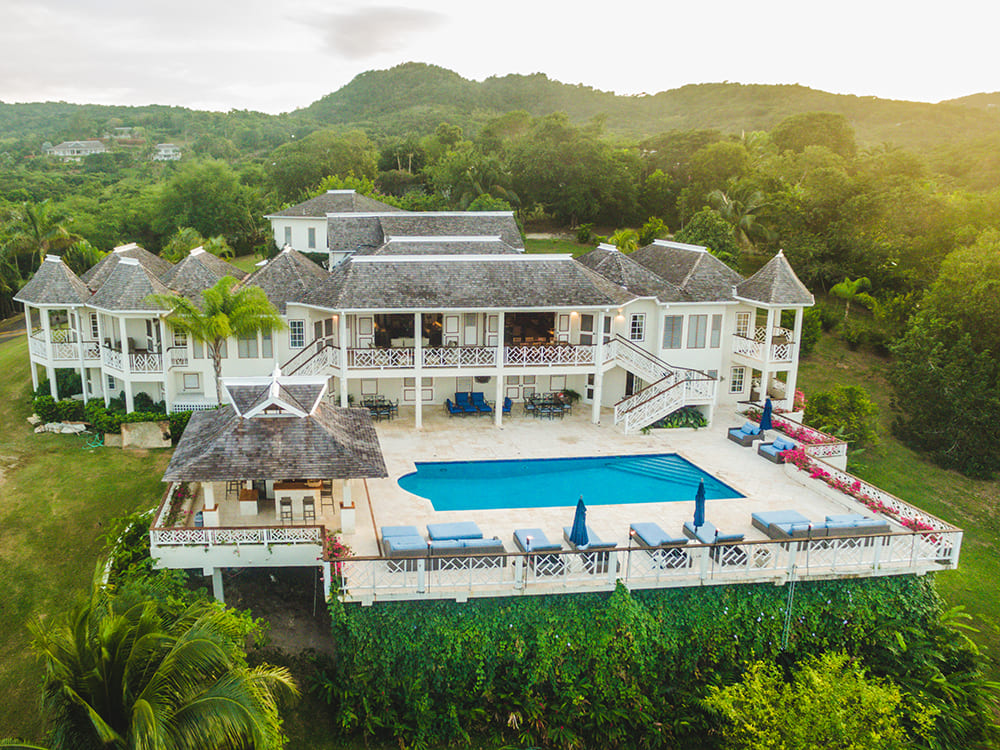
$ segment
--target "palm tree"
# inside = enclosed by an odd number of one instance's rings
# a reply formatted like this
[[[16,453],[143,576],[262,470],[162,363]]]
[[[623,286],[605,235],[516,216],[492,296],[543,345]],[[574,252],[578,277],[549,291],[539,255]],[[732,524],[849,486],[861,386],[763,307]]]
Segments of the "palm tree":
[[[62,214],[47,200],[36,204],[25,202],[12,212],[8,226],[11,244],[23,255],[32,255],[39,264],[43,260],[45,255],[51,252],[62,252],[83,238],[69,231],[65,226],[72,220]],[[31,270],[38,266],[32,266]]]
[[[638,248],[639,244],[639,234],[634,229],[628,228],[616,230],[608,239],[608,242],[618,248],[621,252],[628,253],[632,252]]]
[[[91,595],[64,616],[50,623],[33,625],[34,645],[44,661],[43,708],[52,725],[51,744],[53,750],[110,750],[204,748],[233,749],[282,747],[278,699],[298,693],[287,669],[268,666],[248,667],[244,651],[245,626],[240,618],[214,602],[200,601],[181,610],[146,599],[112,595],[96,584]]]
[[[233,277],[225,276],[213,287],[202,292],[202,302],[200,306],[190,299],[176,295],[151,295],[150,301],[171,311],[168,317],[170,325],[175,329],[188,333],[193,339],[204,344],[213,361],[216,393],[220,394],[222,347],[229,338],[255,336],[259,331],[268,332],[282,329],[286,326],[260,287],[250,286],[236,288],[238,282]]]
[[[851,303],[857,302],[870,309],[875,303],[875,299],[865,292],[871,288],[871,281],[866,277],[860,277],[855,280],[845,277],[844,281],[833,286],[830,290],[832,294],[845,300],[844,322],[846,323],[848,319]]]
[[[742,250],[752,252],[754,248],[754,238],[766,233],[758,223],[759,214],[767,205],[762,192],[747,185],[730,184],[728,193],[717,189],[712,191],[708,196],[709,203],[724,220],[731,225],[734,238]]]

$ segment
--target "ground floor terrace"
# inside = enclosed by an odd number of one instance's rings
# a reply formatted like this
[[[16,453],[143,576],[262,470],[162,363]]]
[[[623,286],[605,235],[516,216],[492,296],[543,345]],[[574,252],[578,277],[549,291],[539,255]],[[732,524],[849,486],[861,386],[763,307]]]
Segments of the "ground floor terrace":
[[[256,530],[191,530],[191,539],[153,530],[153,555],[168,558],[167,567],[203,567],[207,575],[215,568],[248,565],[322,565],[328,587],[348,601],[365,603],[397,599],[484,597],[612,590],[619,581],[632,589],[801,580],[924,573],[957,567],[962,531],[864,482],[854,487],[869,498],[867,505],[787,464],[778,465],[727,438],[727,429],[745,418],[718,412],[712,427],[695,430],[653,430],[648,434],[624,435],[607,408],[596,426],[582,409],[559,420],[541,420],[516,411],[500,428],[487,418],[452,419],[442,410],[425,414],[422,431],[415,431],[413,409],[401,406],[399,417],[376,425],[388,472],[385,479],[354,480],[348,530],[340,501],[313,528],[276,525],[267,512],[237,519]],[[521,507],[524,497],[512,498],[511,507],[474,510],[436,510],[430,501],[400,488],[399,479],[424,462],[637,455],[677,453],[743,496],[707,501],[706,518],[723,534],[743,535],[739,543],[703,544],[693,539],[681,545],[649,550],[631,531],[632,524],[656,523],[672,538],[684,539],[683,525],[694,517],[694,492],[682,501],[609,504],[582,484],[578,491],[587,504],[587,525],[607,545],[599,550],[576,551],[564,538],[564,528],[572,524],[576,497],[559,507]],[[380,535],[384,526],[412,526],[427,541],[427,525],[473,521],[486,539],[497,539],[489,553],[448,556],[418,554],[402,558],[388,557]],[[790,539],[775,539],[753,522],[753,514],[794,510],[815,525]],[[820,532],[828,517],[859,514],[879,520],[884,526],[876,536],[841,536]],[[521,548],[515,541],[516,530],[539,530],[558,549]],[[321,544],[323,536],[337,531],[352,554],[340,560]],[[857,480],[829,464],[821,464],[846,486]]]

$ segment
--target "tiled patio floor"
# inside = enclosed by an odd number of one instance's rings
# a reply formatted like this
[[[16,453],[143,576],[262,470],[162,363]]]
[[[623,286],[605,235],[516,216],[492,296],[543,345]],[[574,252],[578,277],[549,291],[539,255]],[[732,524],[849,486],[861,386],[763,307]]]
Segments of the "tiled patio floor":
[[[867,510],[846,496],[839,502],[806,488],[786,475],[784,468],[757,456],[755,448],[743,448],[726,439],[726,429],[740,422],[720,409],[713,427],[696,430],[654,430],[650,434],[625,436],[613,423],[613,412],[605,410],[601,425],[591,425],[589,408],[582,408],[561,420],[541,420],[521,415],[518,408],[498,429],[488,417],[449,418],[441,408],[424,411],[422,431],[414,430],[412,409],[402,407],[399,419],[375,424],[390,477],[367,482],[372,506],[367,508],[364,490],[353,492],[358,503],[356,532],[345,537],[357,556],[378,555],[376,528],[385,525],[415,525],[423,534],[427,523],[476,520],[486,536],[497,536],[513,552],[512,532],[515,528],[540,527],[553,542],[562,539],[562,528],[572,523],[573,507],[435,512],[430,501],[404,491],[396,484],[399,477],[415,470],[416,461],[567,457],[676,452],[744,494],[744,499],[708,500],[707,518],[723,531],[744,533],[748,540],[767,538],[751,525],[751,512],[792,508],[821,523],[826,515]],[[681,537],[683,523],[693,516],[694,501],[605,505],[580,488],[588,507],[588,522],[602,539],[626,546],[630,522],[652,521],[659,523],[667,532]]]

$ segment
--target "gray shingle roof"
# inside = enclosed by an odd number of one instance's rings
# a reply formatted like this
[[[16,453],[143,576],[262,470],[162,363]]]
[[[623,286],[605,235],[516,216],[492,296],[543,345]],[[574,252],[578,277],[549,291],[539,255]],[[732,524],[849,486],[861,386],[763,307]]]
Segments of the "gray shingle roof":
[[[173,264],[147,251],[134,243],[117,247],[84,273],[81,278],[89,286],[91,290],[96,291],[105,281],[115,266],[122,257],[135,258],[155,276],[161,279],[172,269]]]
[[[515,249],[524,249],[520,232],[511,212],[401,212],[396,214],[380,217],[380,223],[385,237],[411,236],[499,236],[502,240]]]
[[[392,238],[380,247],[372,251],[364,251],[359,254],[388,255],[453,255],[476,254],[509,254],[516,255],[522,252],[496,237],[484,236],[477,237],[406,237]]]
[[[166,286],[189,299],[200,301],[202,291],[212,287],[223,277],[230,276],[239,280],[244,278],[246,274],[238,268],[207,252],[200,248],[195,248],[190,254],[170,269],[161,279]]]
[[[333,310],[364,309],[408,309],[432,307],[437,309],[498,308],[536,309],[557,306],[607,306],[619,304],[633,296],[566,256],[465,256],[379,256],[355,257],[334,269],[327,280],[306,297],[305,303]]]
[[[383,244],[385,238],[382,229],[379,216],[371,215],[362,215],[357,217],[347,216],[328,220],[327,233],[328,249],[333,252],[362,252],[375,249]]]
[[[91,295],[90,290],[58,256],[47,255],[42,263],[31,279],[14,295],[14,300],[34,305],[58,305],[75,306],[86,302]]]
[[[736,294],[741,298],[756,302],[774,305],[781,304],[799,306],[806,306],[814,304],[814,297],[797,277],[781,250],[774,257],[753,275],[736,286]]]
[[[642,297],[654,297],[665,303],[690,301],[690,297],[677,286],[655,274],[612,246],[602,245],[577,259],[578,262],[598,273],[613,283],[626,289],[634,295]]]
[[[194,412],[163,477],[163,481],[212,481],[266,479],[305,479],[386,477],[387,473],[379,442],[367,410],[335,407],[321,402],[314,413],[306,417],[275,417],[259,416],[248,419],[239,417],[230,404],[213,411]]]
[[[395,212],[402,210],[395,207],[360,194],[352,190],[333,190],[309,199],[303,202],[268,215],[267,218],[276,217],[304,217],[325,218],[328,213],[362,213]]]
[[[631,259],[680,288],[694,301],[723,301],[732,299],[732,287],[743,280],[740,275],[702,247],[659,240],[655,240],[652,244],[639,249],[630,255]]]
[[[159,309],[147,298],[152,294],[169,294],[170,290],[135,259],[127,258],[116,263],[108,277],[87,303],[94,307],[111,311],[151,311]]]
[[[287,248],[258,269],[244,281],[244,285],[258,285],[282,315],[285,311],[287,301],[300,301],[305,298],[309,291],[317,287],[327,279],[328,274],[324,269],[296,250]]]

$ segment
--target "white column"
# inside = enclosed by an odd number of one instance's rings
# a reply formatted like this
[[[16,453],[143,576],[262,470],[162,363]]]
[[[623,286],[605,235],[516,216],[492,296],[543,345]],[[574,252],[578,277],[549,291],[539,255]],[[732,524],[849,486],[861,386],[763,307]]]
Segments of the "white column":
[[[84,358],[84,339],[82,325],[82,316],[78,310],[74,316],[76,321],[76,333],[80,372],[81,378],[81,389],[83,398],[83,402],[86,406],[89,394],[88,395],[86,366]]]
[[[768,384],[770,377],[771,367],[771,346],[772,332],[774,325],[774,309],[769,307],[767,311],[766,326],[763,345],[763,363],[761,373],[761,401],[766,400]]]
[[[797,382],[797,370],[799,362],[799,357],[804,313],[804,309],[800,307],[795,309],[795,313],[792,352],[792,361],[789,367],[786,386],[786,399],[787,401],[786,408],[790,411],[794,408],[794,399]]]
[[[329,561],[322,561],[322,573],[323,581],[324,601],[330,601],[330,592],[332,585],[332,567]]]
[[[222,573],[222,568],[213,568],[212,573],[213,595],[216,600],[224,604],[225,603]]]
[[[422,371],[423,367],[422,358],[422,313],[416,312],[414,315],[414,349],[415,387],[415,426],[418,430],[422,428]]]
[[[340,352],[340,407],[348,407],[348,381],[347,377],[348,365],[346,313],[340,313],[338,320],[338,333]]]
[[[341,531],[345,534],[354,534],[356,526],[355,504],[352,498],[351,483],[351,479],[344,479],[342,498],[340,505],[341,517]]]
[[[597,314],[595,322],[596,326],[595,337],[596,342],[595,355],[595,368],[592,413],[592,424],[600,424],[600,419],[602,398],[604,347],[604,323],[606,312],[602,311]]]
[[[53,357],[51,335],[51,330],[50,311],[45,308],[40,308],[42,326],[45,343],[46,361],[45,366],[47,377],[49,381],[50,393],[53,399],[58,400],[59,398],[57,386],[55,369],[51,364]]]
[[[218,527],[220,524],[219,510],[215,500],[213,483],[209,482],[202,482],[201,486],[203,498],[203,523],[205,527]]]
[[[98,346],[100,366],[100,393],[103,398],[106,408],[109,402],[109,396],[106,384],[106,374],[104,368],[104,357],[103,353],[104,343],[104,328],[103,323],[104,315],[97,311],[98,335]]]
[[[498,322],[498,337],[496,349],[496,392],[494,408],[495,420],[495,424],[498,428],[502,426],[502,410],[505,394],[504,384],[505,380],[504,367],[505,369],[504,353],[505,313],[501,311],[497,314]]]

